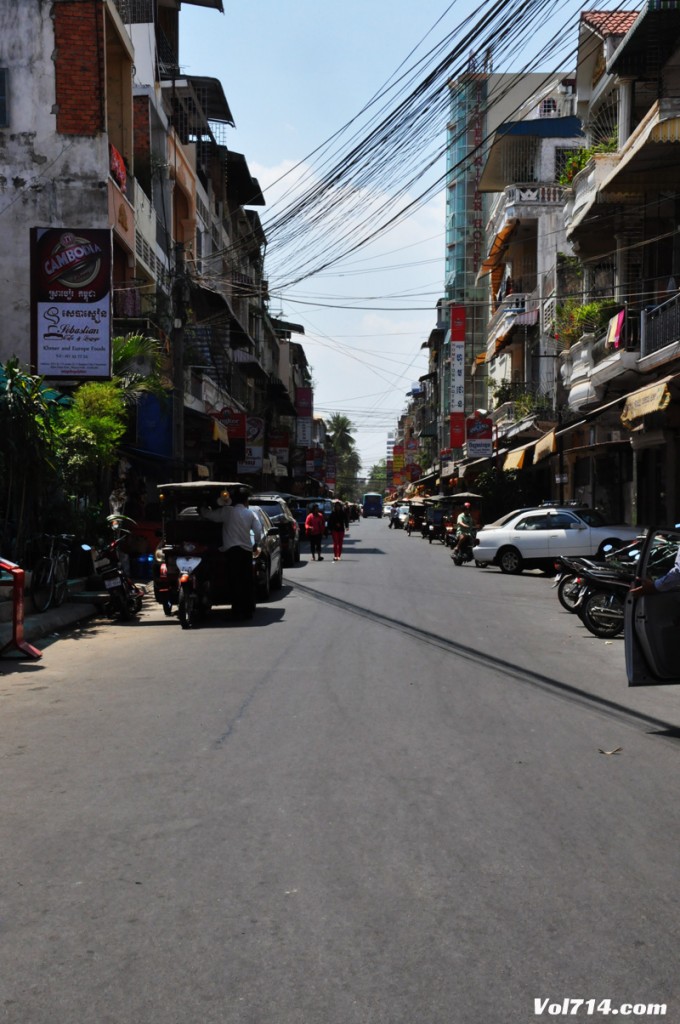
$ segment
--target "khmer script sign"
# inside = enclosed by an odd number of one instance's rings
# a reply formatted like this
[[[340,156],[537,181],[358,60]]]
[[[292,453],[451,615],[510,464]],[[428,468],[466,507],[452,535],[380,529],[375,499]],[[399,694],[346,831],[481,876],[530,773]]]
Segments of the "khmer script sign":
[[[111,374],[112,233],[110,229],[66,228],[32,228],[31,233],[31,282],[32,362],[37,374],[53,379],[109,379]]]

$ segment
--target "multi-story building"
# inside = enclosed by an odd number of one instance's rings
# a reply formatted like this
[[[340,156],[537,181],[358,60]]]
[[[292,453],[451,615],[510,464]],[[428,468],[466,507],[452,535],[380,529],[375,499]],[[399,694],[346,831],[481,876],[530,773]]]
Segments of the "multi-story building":
[[[460,449],[462,442],[450,433],[450,413],[455,410],[462,416],[487,405],[486,383],[482,359],[486,350],[487,286],[478,279],[485,253],[485,227],[489,213],[489,198],[480,189],[481,177],[490,141],[499,125],[516,117],[524,102],[547,80],[544,74],[524,75],[492,72],[490,58],[473,57],[467,74],[450,83],[451,96],[447,151],[445,299],[448,306],[463,310],[465,350],[463,383],[451,375],[450,332],[446,337],[438,368],[439,442],[441,450]],[[442,468],[442,480],[455,474],[454,460],[450,459]],[[453,390],[460,391],[458,401],[452,399]]]
[[[485,358],[489,396],[498,447],[517,446],[540,436],[559,419],[559,342],[555,337],[558,255],[567,249],[564,221],[565,187],[560,183],[568,163],[583,145],[584,135],[579,119],[574,116],[575,78],[568,76],[549,84],[525,105],[524,118],[501,124],[493,137],[479,185],[481,192],[495,194],[486,231],[487,242],[480,277],[487,282],[489,315]],[[548,466],[540,467],[545,470],[544,492],[551,493]]]
[[[680,513],[678,380],[680,376],[680,246],[679,242],[680,206],[676,188],[680,167],[680,12],[672,5],[648,3],[638,14],[618,11],[584,12],[580,19],[577,108],[587,136],[581,171],[575,175],[566,212],[566,234],[580,260],[583,284],[576,312],[606,307],[607,322],[584,328],[562,353],[563,373],[569,405],[578,419],[564,437],[569,483],[574,497],[602,503],[606,510],[635,522],[676,521]]]
[[[110,316],[112,334],[145,333],[161,340],[166,354],[165,374],[173,397],[166,410],[151,399],[140,406],[128,454],[152,465],[164,459],[178,478],[198,472],[236,473],[242,448],[226,425],[231,412],[262,419],[261,461],[253,471],[259,485],[285,476],[281,438],[295,436],[294,375],[286,352],[291,326],[270,317],[263,259],[266,238],[255,208],[265,202],[243,156],[227,147],[227,132],[235,122],[219,80],[182,74],[179,63],[181,3],[223,12],[222,0],[92,0],[16,3],[0,0],[3,29],[0,51],[0,212],[6,244],[0,254],[0,295],[3,311],[0,360],[13,356],[42,372],[36,320],[34,248],[30,229],[65,231],[57,252],[62,260],[72,252],[63,239],[100,230],[110,242],[112,288]],[[106,377],[108,364],[93,374],[76,374],[63,339],[52,346],[64,360],[64,372],[45,374],[64,383],[90,375]],[[276,438],[277,458],[268,455],[268,434]],[[87,305],[87,293],[74,279],[79,300]]]

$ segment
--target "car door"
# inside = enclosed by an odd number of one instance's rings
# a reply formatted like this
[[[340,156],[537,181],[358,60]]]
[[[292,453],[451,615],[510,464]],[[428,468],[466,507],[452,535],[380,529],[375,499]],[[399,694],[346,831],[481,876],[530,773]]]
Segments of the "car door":
[[[577,556],[590,554],[590,548],[591,544],[589,527],[576,516],[569,512],[560,511],[549,513],[550,526],[549,535],[549,544],[551,557],[556,558],[563,556],[568,558]]]
[[[527,513],[520,518],[512,529],[508,530],[511,542],[518,549],[525,560],[540,559],[548,559],[550,555],[549,537],[550,531],[550,516],[544,512]]]
[[[624,616],[624,637],[627,680],[630,687],[654,685],[680,684],[680,588],[671,590],[658,591],[648,596],[627,595]],[[680,533],[677,528],[673,530],[651,529],[641,547],[639,574],[642,579],[649,577],[657,580],[664,576],[674,564],[680,544]]]

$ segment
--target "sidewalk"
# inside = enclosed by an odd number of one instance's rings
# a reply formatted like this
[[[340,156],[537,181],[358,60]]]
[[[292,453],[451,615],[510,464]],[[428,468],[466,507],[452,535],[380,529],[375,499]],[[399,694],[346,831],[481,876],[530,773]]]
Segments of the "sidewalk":
[[[85,579],[69,580],[69,594],[61,606],[49,609],[45,612],[35,613],[32,608],[30,597],[26,594],[24,608],[24,639],[40,649],[40,639],[77,625],[79,623],[102,613],[102,605],[108,595],[104,592],[87,593]],[[0,591],[0,649],[13,638],[11,590],[3,587]],[[0,658],[0,664],[19,657],[19,653],[14,648],[9,648]],[[150,584],[146,581],[137,581],[148,590]]]

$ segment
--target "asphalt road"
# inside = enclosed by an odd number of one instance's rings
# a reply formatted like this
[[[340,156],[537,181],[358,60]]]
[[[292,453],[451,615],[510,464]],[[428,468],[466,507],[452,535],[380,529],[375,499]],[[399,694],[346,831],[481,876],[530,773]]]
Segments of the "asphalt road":
[[[371,519],[352,526],[341,563],[304,561],[286,572],[284,589],[247,624],[231,624],[219,610],[205,629],[184,631],[151,603],[138,624],[93,623],[46,646],[41,663],[0,663],[0,820],[2,824],[0,1021],[21,1024],[521,1024],[532,1021],[605,1019],[604,1008],[666,1003],[665,1021],[680,1022],[678,876],[680,837],[677,786],[680,743],[680,688],[626,689],[622,642],[596,640],[559,606],[550,580],[536,573],[513,577],[452,564],[445,549]],[[646,1021],[656,1014],[619,1010],[626,1020]],[[595,1000],[576,1009],[562,1000]]]

